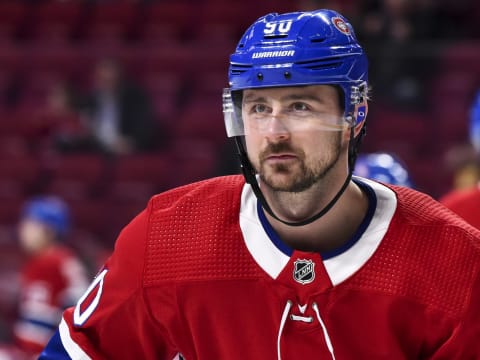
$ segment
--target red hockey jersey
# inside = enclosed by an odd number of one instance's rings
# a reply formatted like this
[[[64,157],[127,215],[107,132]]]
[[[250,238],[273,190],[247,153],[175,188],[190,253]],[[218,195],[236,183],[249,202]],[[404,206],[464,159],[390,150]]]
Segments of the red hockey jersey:
[[[14,327],[14,334],[16,342],[22,350],[35,354],[39,354],[53,335],[65,309],[73,305],[88,287],[88,281],[87,270],[74,253],[64,246],[56,245],[42,253],[29,259],[22,269],[21,277],[20,296],[18,307],[19,318]]]
[[[440,202],[460,216],[472,225],[480,229],[480,186],[470,189],[454,190],[446,195],[440,199]]]
[[[480,232],[425,195],[406,188],[387,187],[364,179],[355,180],[369,196],[370,208],[357,233],[341,248],[329,253],[298,252],[282,242],[268,223],[251,189],[239,175],[208,180],[172,190],[152,198],[147,209],[126,226],[120,235],[114,252],[76,307],[65,311],[58,333],[44,351],[41,359],[175,359],[183,357],[188,360],[361,359],[480,359]]]

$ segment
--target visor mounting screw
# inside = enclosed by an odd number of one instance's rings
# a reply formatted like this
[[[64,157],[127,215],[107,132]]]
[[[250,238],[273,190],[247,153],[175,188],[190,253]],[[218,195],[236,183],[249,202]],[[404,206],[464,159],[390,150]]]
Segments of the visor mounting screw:
[[[284,77],[287,79],[290,79],[291,77],[291,73],[287,71],[284,73]]]
[[[257,79],[259,80],[263,80],[263,74],[262,73],[258,73],[257,75]]]

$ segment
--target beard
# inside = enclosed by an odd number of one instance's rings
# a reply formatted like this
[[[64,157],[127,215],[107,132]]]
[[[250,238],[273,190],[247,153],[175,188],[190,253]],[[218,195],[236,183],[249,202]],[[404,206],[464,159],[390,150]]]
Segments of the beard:
[[[307,190],[324,178],[337,163],[343,150],[341,142],[341,132],[325,147],[332,149],[329,155],[316,161],[310,165],[305,161],[306,156],[304,151],[300,149],[292,147],[289,142],[270,143],[265,150],[262,151],[259,156],[259,166],[258,173],[262,182],[272,189],[273,191],[298,193]],[[295,163],[278,163],[270,165],[266,163],[266,159],[271,155],[282,153],[283,152],[294,153],[296,157]]]

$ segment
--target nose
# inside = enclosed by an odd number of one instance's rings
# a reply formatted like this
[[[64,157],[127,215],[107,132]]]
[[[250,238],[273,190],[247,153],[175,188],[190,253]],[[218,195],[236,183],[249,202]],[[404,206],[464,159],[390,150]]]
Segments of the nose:
[[[267,138],[276,139],[281,139],[290,137],[290,132],[288,126],[287,126],[285,117],[280,114],[272,114],[269,118],[265,130],[265,134]]]

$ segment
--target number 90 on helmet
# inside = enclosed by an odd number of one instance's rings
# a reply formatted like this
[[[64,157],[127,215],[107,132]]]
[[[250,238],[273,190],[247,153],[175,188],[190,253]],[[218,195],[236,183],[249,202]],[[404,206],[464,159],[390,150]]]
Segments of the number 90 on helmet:
[[[337,86],[342,89],[344,97],[344,118],[355,126],[365,119],[361,112],[355,112],[355,106],[365,101],[367,97],[368,63],[365,53],[357,40],[352,26],[342,15],[332,10],[318,10],[310,12],[298,12],[282,14],[272,13],[259,18],[243,35],[230,59],[228,75],[230,88],[223,90],[223,109],[228,137],[245,135],[241,114],[241,90],[274,87],[302,86],[326,84]]]

